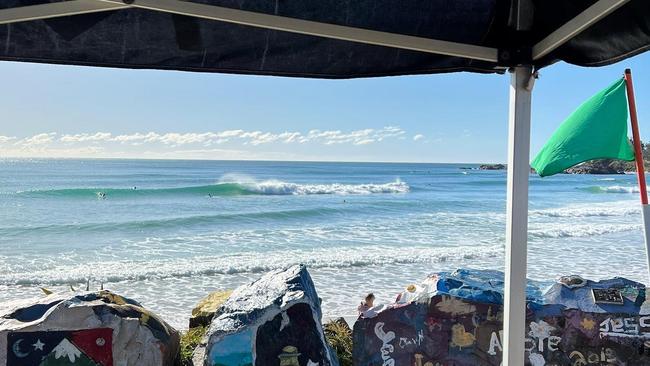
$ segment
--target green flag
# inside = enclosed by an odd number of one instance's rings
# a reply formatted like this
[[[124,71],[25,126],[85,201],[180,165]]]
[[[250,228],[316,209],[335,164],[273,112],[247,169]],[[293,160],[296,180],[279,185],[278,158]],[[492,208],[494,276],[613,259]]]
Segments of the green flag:
[[[628,138],[626,88],[624,79],[621,79],[592,97],[575,110],[558,128],[540,151],[531,164],[538,174],[543,177],[559,173],[570,167],[589,160],[600,159],[617,159],[631,161],[635,159],[632,146]]]

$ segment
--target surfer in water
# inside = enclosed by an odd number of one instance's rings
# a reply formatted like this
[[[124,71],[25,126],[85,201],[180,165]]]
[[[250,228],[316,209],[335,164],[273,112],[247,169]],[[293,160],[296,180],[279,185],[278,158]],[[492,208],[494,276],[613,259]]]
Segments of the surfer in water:
[[[102,192],[99,192],[98,195],[99,198],[103,200],[106,199],[106,193]]]

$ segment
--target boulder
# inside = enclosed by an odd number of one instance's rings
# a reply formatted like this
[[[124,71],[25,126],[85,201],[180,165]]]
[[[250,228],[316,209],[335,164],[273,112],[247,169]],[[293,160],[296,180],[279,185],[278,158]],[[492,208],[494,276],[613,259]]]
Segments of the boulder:
[[[51,294],[43,298],[17,301],[3,304],[0,308],[0,365],[15,366],[60,366],[64,365],[93,366],[106,366],[173,365],[178,354],[179,346],[179,333],[165,322],[133,300],[103,290],[98,292]]]
[[[204,298],[200,300],[196,307],[192,311],[192,315],[189,321],[189,329],[201,326],[209,326],[210,323],[216,311],[226,300],[233,292],[229,290],[227,291],[217,291],[211,293]]]
[[[287,269],[270,272],[251,284],[242,286],[235,290],[217,311],[207,332],[204,344],[198,348],[193,357],[195,365],[218,366],[240,366],[244,365],[267,366],[338,366],[338,359],[326,342],[321,321],[322,316],[319,299],[311,278],[305,267],[296,265]]]
[[[503,170],[507,169],[507,165],[503,164],[482,164],[479,166],[479,170]]]
[[[397,301],[379,310],[374,317],[358,319],[353,328],[353,364],[367,366],[390,365],[420,366],[453,365],[457,366],[500,365],[502,356],[503,290],[503,273],[494,271],[457,270],[451,273],[441,272],[426,279],[421,285],[412,287],[399,295]],[[525,331],[526,365],[536,366],[549,365],[587,365],[596,364],[635,365],[650,364],[650,350],[645,342],[650,336],[650,316],[644,316],[645,286],[639,283],[620,278],[595,282],[574,276],[565,278],[545,292],[529,281],[527,296],[527,325]]]

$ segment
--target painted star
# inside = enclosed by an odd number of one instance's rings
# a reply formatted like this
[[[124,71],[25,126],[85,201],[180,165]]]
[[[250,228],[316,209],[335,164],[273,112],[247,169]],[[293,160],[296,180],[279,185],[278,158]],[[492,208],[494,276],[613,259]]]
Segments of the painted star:
[[[33,343],[34,350],[40,350],[42,351],[45,344],[40,341],[40,339],[37,339],[37,341],[34,345]]]

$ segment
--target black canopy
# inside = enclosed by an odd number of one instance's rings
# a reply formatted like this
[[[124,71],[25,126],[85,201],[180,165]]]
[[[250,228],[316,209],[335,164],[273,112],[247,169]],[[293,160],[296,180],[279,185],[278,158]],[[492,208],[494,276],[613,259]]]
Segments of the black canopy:
[[[528,193],[531,92],[535,74],[532,70],[561,60],[586,67],[606,65],[647,50],[650,46],[650,0],[191,0],[0,0],[0,60],[41,62],[98,66],[332,78],[344,78],[465,71],[499,73],[514,65],[510,87],[506,244],[506,262],[503,347],[504,365],[524,364]]]
[[[530,64],[540,68],[560,60],[583,66],[606,65],[647,50],[650,46],[650,0],[618,1],[624,4],[548,54],[533,60],[533,47],[558,28],[595,4],[595,0],[254,0],[193,0],[192,3],[349,27],[484,47],[495,50],[495,59],[470,58],[419,51],[408,47],[391,47],[246,25],[138,7],[142,2],[128,0],[124,3],[97,0],[69,1],[65,3],[114,5],[116,10],[104,9],[81,15],[28,17],[26,21],[10,11],[30,12],[62,1],[32,0],[0,0],[0,52],[0,60],[7,60],[99,66],[331,78],[342,78],[465,71],[489,73],[502,72],[510,65]]]

